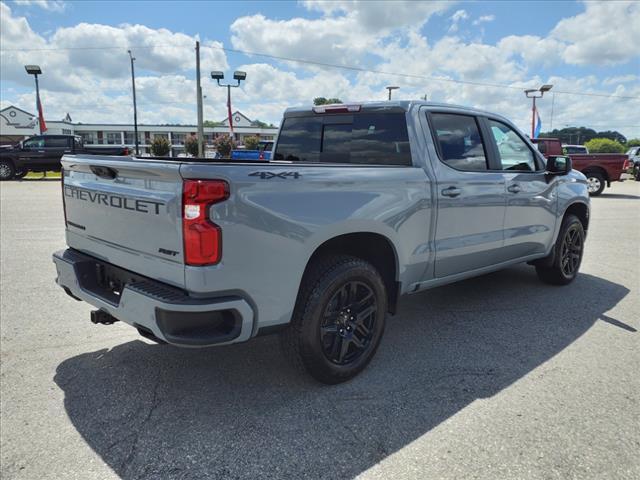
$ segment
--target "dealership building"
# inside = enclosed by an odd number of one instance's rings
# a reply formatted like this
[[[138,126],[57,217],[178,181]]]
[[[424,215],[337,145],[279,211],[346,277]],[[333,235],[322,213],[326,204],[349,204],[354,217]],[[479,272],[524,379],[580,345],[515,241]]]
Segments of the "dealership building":
[[[60,134],[77,135],[83,138],[84,144],[93,145],[126,146],[133,149],[135,145],[134,125],[130,124],[93,124],[73,122],[68,113],[66,118],[60,121],[46,120],[47,131],[44,133],[51,135]],[[158,125],[138,124],[138,137],[140,154],[150,153],[150,145],[155,137],[165,137],[171,146],[171,153],[175,156],[183,152],[186,136],[197,134],[197,125]],[[10,106],[0,110],[0,144],[15,143],[23,139],[39,133],[37,116],[14,106]],[[278,127],[260,127],[250,119],[237,110],[232,116],[235,141],[241,144],[246,136],[258,136],[261,140],[273,141],[277,135]],[[230,134],[227,118],[221,121],[219,126],[211,127],[204,127],[204,137],[207,145],[211,145],[215,137]]]

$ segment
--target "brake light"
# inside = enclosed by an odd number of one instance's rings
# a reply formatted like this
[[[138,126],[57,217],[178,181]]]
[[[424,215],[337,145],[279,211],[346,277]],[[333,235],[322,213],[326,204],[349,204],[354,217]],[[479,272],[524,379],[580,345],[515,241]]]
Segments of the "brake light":
[[[626,159],[625,160],[623,166],[623,170],[627,170],[630,166],[630,162],[628,158]]]
[[[125,146],[123,151],[123,155],[126,156],[128,156],[130,153],[129,148]]]
[[[183,184],[183,221],[184,257],[185,264],[198,266],[215,264],[220,261],[222,250],[222,237],[221,228],[208,219],[208,210],[211,205],[222,202],[229,197],[229,187],[227,182],[220,180],[185,180]]]
[[[317,114],[334,113],[344,113],[359,112],[361,109],[361,105],[347,104],[335,104],[333,105],[326,105],[313,107],[313,111]]]

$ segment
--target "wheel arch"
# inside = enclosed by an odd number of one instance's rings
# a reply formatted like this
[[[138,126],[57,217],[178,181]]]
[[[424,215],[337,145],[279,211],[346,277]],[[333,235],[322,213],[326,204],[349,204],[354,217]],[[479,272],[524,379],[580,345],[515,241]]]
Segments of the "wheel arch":
[[[298,290],[299,294],[305,278],[313,264],[321,258],[330,255],[347,254],[362,259],[372,264],[381,275],[387,289],[388,305],[388,311],[392,314],[396,313],[398,299],[400,295],[401,285],[399,281],[399,263],[397,251],[389,238],[381,234],[372,232],[356,232],[339,235],[331,238],[318,245],[309,258],[304,270],[301,284]]]
[[[586,176],[588,176],[588,173],[596,173],[601,174],[603,178],[608,185],[610,185],[610,177],[606,169],[600,166],[595,165],[593,166],[589,166],[580,171]]]
[[[563,214],[563,221],[567,215],[572,214],[578,217],[582,224],[586,235],[588,229],[589,223],[589,218],[590,214],[589,207],[586,203],[582,202],[574,202],[568,206],[565,210]]]

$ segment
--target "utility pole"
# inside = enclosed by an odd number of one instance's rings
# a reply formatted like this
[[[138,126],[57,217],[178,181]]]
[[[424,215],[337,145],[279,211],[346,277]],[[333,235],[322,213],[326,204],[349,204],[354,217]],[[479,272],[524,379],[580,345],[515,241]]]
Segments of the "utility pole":
[[[136,94],[135,83],[135,78],[134,63],[135,59],[132,55],[131,49],[127,51],[130,57],[131,65],[132,85],[133,97],[134,119],[134,124],[135,146],[136,156],[140,155],[139,154],[139,141],[138,137],[137,114]]]
[[[198,156],[203,159],[204,153],[203,142],[204,138],[203,121],[203,104],[201,84],[200,63],[200,42],[196,40],[196,69],[197,91],[197,116],[198,138]]]
[[[538,98],[542,98],[545,92],[548,92],[554,85],[546,84],[537,89],[528,89],[524,91],[527,98],[532,98],[532,108],[531,131],[531,140],[536,138],[536,100]]]
[[[553,129],[553,121],[554,107],[555,97],[555,93],[553,93],[552,96],[551,114],[550,119],[550,124],[549,131],[552,131]]]
[[[392,91],[401,88],[397,86],[386,86],[388,87],[384,87],[388,90],[388,100],[390,101],[391,99]]]

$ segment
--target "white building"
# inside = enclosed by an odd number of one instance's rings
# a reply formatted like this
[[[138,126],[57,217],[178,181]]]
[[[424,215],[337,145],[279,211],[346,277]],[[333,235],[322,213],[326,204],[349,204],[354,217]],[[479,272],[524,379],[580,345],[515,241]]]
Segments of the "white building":
[[[135,147],[134,128],[132,124],[98,124],[74,123],[68,114],[64,120],[58,121],[46,120],[47,130],[45,134],[71,134],[81,136],[87,145],[107,145]],[[28,137],[39,133],[38,120],[36,116],[14,106],[10,106],[0,110],[0,144],[14,143]],[[197,125],[154,125],[138,124],[138,137],[141,154],[149,152],[151,142],[158,136],[163,136],[168,139],[172,149],[172,155],[176,155],[184,151],[184,143],[187,135],[197,135]],[[262,140],[274,140],[278,131],[278,127],[258,127],[250,119],[237,110],[233,115],[234,139],[241,144],[246,136],[257,136]],[[211,144],[215,137],[229,134],[228,119],[224,118],[217,127],[204,127],[204,135],[207,145]]]

